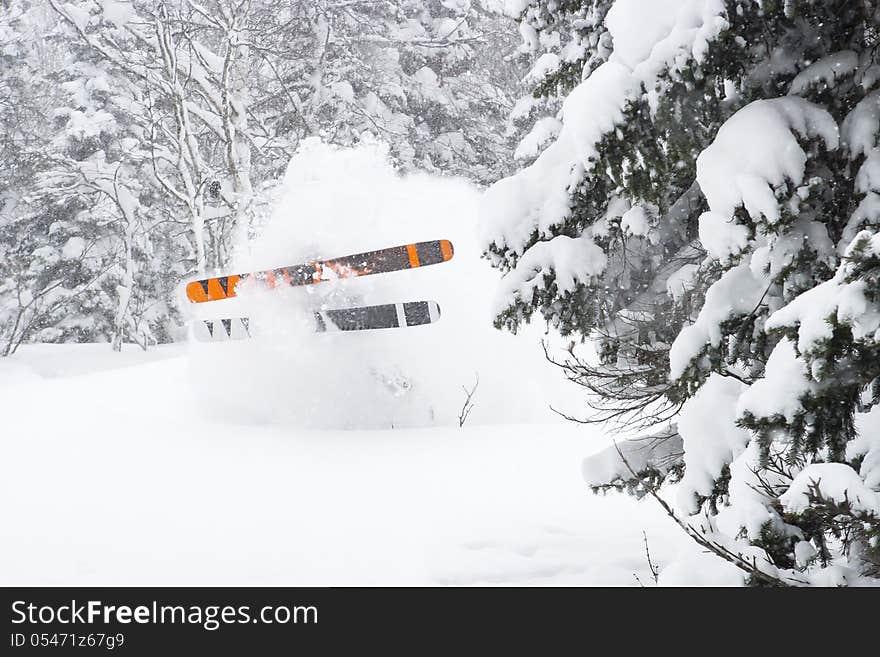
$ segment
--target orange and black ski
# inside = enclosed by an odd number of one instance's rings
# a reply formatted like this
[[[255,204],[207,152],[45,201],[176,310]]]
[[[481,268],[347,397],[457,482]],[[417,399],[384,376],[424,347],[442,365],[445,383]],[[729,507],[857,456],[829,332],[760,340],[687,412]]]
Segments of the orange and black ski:
[[[450,260],[453,256],[453,246],[449,240],[436,240],[392,247],[328,260],[320,260],[306,264],[265,271],[216,277],[193,281],[187,284],[185,289],[187,298],[194,304],[234,297],[236,288],[242,281],[253,278],[270,288],[288,285],[293,286],[307,285],[333,279],[349,278],[396,271],[442,263]]]

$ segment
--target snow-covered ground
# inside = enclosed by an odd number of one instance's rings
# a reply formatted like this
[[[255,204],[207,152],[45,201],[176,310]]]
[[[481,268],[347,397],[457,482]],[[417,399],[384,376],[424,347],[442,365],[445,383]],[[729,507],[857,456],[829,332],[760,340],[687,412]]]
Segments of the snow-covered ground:
[[[247,271],[429,239],[452,239],[456,255],[448,264],[283,290],[242,289],[235,299],[181,307],[191,319],[250,316],[251,340],[166,345],[143,352],[132,346],[117,355],[106,345],[28,345],[0,363],[0,547],[0,584],[216,585],[653,584],[642,533],[647,533],[652,561],[661,567],[676,558],[687,540],[652,500],[637,501],[624,495],[592,496],[580,472],[583,458],[611,444],[598,429],[561,421],[549,405],[576,415],[584,413],[583,392],[547,363],[539,343],[547,338],[555,350],[562,340],[534,324],[515,336],[492,328],[491,302],[500,278],[482,259],[476,229],[481,219],[479,191],[464,180],[399,174],[387,159],[387,147],[368,141],[354,149],[338,149],[310,140],[299,150],[276,194],[274,213],[253,238],[242,234],[234,269]],[[313,309],[433,299],[443,308],[438,324],[395,330],[315,334]],[[462,429],[458,421],[465,390],[479,379],[474,408]],[[688,565],[671,568],[674,582],[696,583]]]
[[[593,429],[570,424],[483,425],[367,431],[305,430],[286,423],[255,425],[216,419],[194,390],[186,345],[170,345],[144,353],[134,349],[115,355],[107,345],[33,345],[0,362],[0,552],[0,585],[321,585],[420,584],[634,585],[651,582],[641,531],[646,531],[654,561],[666,565],[687,541],[651,500],[639,502],[624,496],[595,497],[588,492],[580,473],[581,458],[609,443]]]

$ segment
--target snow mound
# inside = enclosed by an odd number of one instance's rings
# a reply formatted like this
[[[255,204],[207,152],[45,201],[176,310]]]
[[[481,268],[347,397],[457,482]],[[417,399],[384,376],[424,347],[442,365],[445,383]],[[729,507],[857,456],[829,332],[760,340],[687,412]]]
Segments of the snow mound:
[[[192,378],[205,411],[239,421],[281,422],[316,428],[371,429],[410,426],[457,425],[468,390],[478,382],[468,423],[547,421],[553,417],[549,401],[567,393],[563,377],[547,365],[536,337],[514,336],[494,330],[488,304],[499,277],[481,258],[475,234],[479,191],[463,180],[416,175],[401,177],[389,161],[386,145],[366,140],[356,148],[340,149],[309,139],[289,163],[274,212],[257,236],[238,245],[235,271],[257,271],[421,241],[450,239],[455,247],[452,261],[417,269],[272,291],[247,283],[238,288],[237,298],[192,306],[200,318],[250,317],[251,340],[190,344]],[[356,332],[315,333],[314,310],[422,300],[435,300],[442,310],[439,322],[428,326]]]

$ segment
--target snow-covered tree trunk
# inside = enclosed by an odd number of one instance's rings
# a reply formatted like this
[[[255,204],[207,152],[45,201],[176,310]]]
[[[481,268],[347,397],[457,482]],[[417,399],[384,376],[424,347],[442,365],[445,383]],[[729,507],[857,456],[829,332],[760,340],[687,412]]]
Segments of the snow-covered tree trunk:
[[[135,286],[135,278],[134,243],[138,226],[136,201],[127,190],[121,190],[116,176],[113,178],[112,197],[118,208],[122,217],[122,245],[123,249],[122,276],[117,288],[118,299],[114,320],[114,329],[112,341],[112,347],[114,351],[121,351],[128,327],[134,324],[130,318],[130,305]]]

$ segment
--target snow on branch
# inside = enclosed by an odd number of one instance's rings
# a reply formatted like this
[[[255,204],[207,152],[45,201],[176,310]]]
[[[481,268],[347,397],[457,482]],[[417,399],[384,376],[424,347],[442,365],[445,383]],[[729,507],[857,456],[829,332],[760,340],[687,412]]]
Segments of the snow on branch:
[[[634,487],[633,492],[639,496],[646,494],[646,490],[637,490],[640,479],[634,482],[630,467],[643,478],[653,475],[660,481],[671,469],[680,466],[683,453],[682,439],[674,427],[668,427],[661,432],[620,442],[584,459],[582,466],[582,473],[586,484],[595,490]]]
[[[791,84],[789,95],[803,95],[809,91],[823,85],[827,88],[833,87],[839,80],[853,75],[859,66],[858,54],[850,50],[844,50],[822,58],[808,66],[795,77]]]
[[[657,81],[664,74],[676,75],[690,60],[701,61],[706,54],[707,44],[728,27],[724,4],[719,0],[668,0],[646,3],[635,0],[619,0],[609,13],[606,23],[615,44],[615,50],[610,59],[598,67],[567,96],[562,111],[562,127],[555,142],[545,149],[533,164],[511,177],[498,182],[486,193],[484,240],[522,255],[536,231],[541,239],[570,214],[570,192],[589,174],[598,158],[598,144],[603,138],[624,123],[627,105],[646,94],[656,94]],[[553,59],[545,59],[541,66],[553,65]],[[635,14],[638,20],[629,20]]]
[[[845,463],[814,463],[806,467],[795,477],[786,493],[779,500],[787,511],[800,513],[811,508],[810,498],[815,496],[841,504],[845,504],[854,512],[863,512],[880,517],[880,494],[868,488],[858,472]]]
[[[725,217],[732,217],[737,207],[743,206],[756,223],[762,217],[770,224],[776,223],[780,218],[779,205],[774,190],[789,181],[796,185],[803,183],[807,154],[797,139],[820,139],[828,150],[837,149],[839,142],[838,127],[832,116],[824,109],[801,98],[785,97],[775,99],[754,101],[733,115],[721,128],[712,144],[702,152],[697,161],[697,179],[713,212]]]
[[[607,261],[604,251],[588,236],[573,238],[566,236],[557,236],[551,240],[540,242],[527,251],[520,259],[515,270],[503,279],[496,301],[495,313],[500,314],[506,308],[511,298],[530,301],[535,290],[545,288],[547,284],[547,276],[553,274],[558,293],[562,294],[573,291],[578,283],[588,282],[603,272]]]
[[[760,277],[756,277],[747,264],[741,264],[729,270],[707,290],[704,304],[692,325],[684,327],[670,348],[670,379],[674,381],[682,377],[693,359],[700,355],[707,346],[717,347],[721,344],[722,336],[721,325],[731,317],[747,314],[755,310],[759,304],[767,288],[767,283]]]

